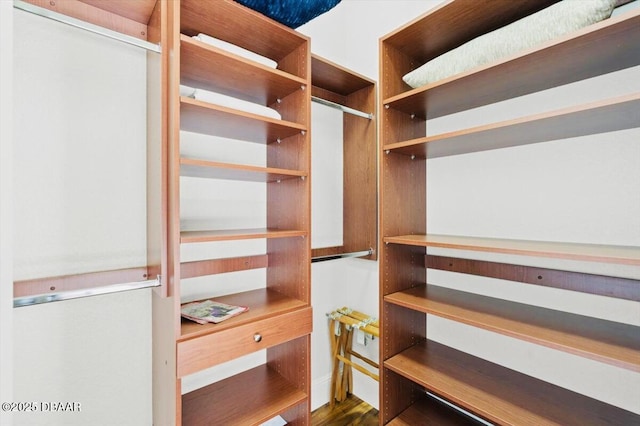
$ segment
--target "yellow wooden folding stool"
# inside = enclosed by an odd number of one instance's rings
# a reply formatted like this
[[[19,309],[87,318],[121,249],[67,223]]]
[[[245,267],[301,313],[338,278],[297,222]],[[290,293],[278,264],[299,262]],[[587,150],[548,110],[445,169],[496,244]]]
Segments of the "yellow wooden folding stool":
[[[379,324],[376,319],[360,312],[344,307],[327,314],[329,321],[329,333],[331,341],[331,346],[333,365],[331,380],[330,406],[334,407],[335,401],[342,402],[348,394],[353,392],[353,386],[352,367],[379,382],[379,375],[352,361],[351,356],[358,358],[375,369],[379,368],[378,364],[353,350],[352,346],[354,331],[358,329],[373,336],[379,338]]]

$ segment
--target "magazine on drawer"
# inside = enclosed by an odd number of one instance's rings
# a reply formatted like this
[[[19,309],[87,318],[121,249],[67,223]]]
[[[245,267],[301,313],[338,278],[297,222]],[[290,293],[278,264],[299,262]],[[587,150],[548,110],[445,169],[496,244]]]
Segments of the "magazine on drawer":
[[[212,323],[218,323],[232,317],[247,311],[249,308],[245,306],[240,306],[230,305],[210,300],[205,300],[203,301],[193,302],[182,305],[181,310],[182,317],[196,322],[201,324]]]

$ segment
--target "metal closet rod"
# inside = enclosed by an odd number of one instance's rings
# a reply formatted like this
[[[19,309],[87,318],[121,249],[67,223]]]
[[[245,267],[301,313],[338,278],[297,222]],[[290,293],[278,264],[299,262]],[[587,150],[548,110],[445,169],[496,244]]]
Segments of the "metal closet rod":
[[[331,260],[354,257],[360,257],[372,255],[374,251],[371,247],[367,250],[354,252],[328,255],[312,257],[311,262],[313,263]]]
[[[336,103],[316,96],[312,96],[311,99],[314,102],[327,106],[338,109],[346,113],[369,119],[370,121],[374,117],[372,113],[367,113]]]
[[[93,24],[53,11],[27,3],[21,0],[14,0],[14,8],[18,9],[59,22],[113,39],[151,51],[161,53],[161,48],[159,44],[155,44],[150,42]]]
[[[161,286],[160,277],[150,280],[118,284],[77,290],[63,291],[61,292],[14,298],[14,308],[66,300],[116,293],[126,291],[136,290]]]

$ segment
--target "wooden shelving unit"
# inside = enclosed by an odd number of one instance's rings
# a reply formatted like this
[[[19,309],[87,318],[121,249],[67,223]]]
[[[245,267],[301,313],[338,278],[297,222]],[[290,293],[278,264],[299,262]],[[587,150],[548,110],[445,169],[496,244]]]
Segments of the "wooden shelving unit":
[[[395,374],[421,386],[437,395],[450,401],[479,416],[497,424],[532,424],[582,425],[591,423],[596,419],[605,424],[625,425],[637,423],[637,415],[553,385],[548,383],[463,353],[433,341],[428,340],[419,343],[397,355],[385,361],[385,368],[389,370],[388,375]]]
[[[436,135],[429,134],[425,121],[635,66],[640,65],[640,13],[636,10],[599,23],[527,51],[415,89],[402,82],[402,76],[426,62],[470,40],[544,8],[555,1],[494,2],[453,0],[443,3],[380,40],[381,127],[380,264],[381,363],[380,410],[381,424],[408,425],[407,416],[425,412],[425,392],[430,392],[479,417],[498,424],[593,424],[632,424],[640,421],[640,416],[453,349],[428,339],[426,324],[428,314],[621,368],[638,372],[640,357],[639,327],[434,286],[428,282],[426,265],[441,269],[636,300],[636,281],[570,272],[495,263],[427,255],[427,248],[436,248],[636,266],[640,265],[640,248],[557,242],[530,241],[428,234],[426,227],[426,168],[428,159],[555,140],[638,127],[640,94],[636,93],[520,118]],[[451,418],[437,424],[458,424]],[[610,282],[616,290],[605,288]]]
[[[261,424],[281,413],[304,403],[309,396],[297,388],[273,370],[262,366],[247,371],[230,380],[224,380],[197,390],[185,396],[183,404],[183,423],[197,425],[224,424]],[[211,411],[211,405],[218,405],[226,408],[222,410]],[[237,404],[238,395],[242,395],[243,404]]]
[[[268,118],[254,114],[189,98],[182,97],[181,102],[181,125],[183,130],[198,133],[229,138],[238,138],[242,140],[260,143],[270,143],[284,140],[292,136],[306,132],[307,128],[301,124],[287,121]]]
[[[370,114],[369,118],[345,112],[343,118],[343,246],[315,248],[311,251],[313,256],[325,256],[372,250],[372,254],[362,257],[371,260],[377,260],[377,189],[376,106],[376,82],[315,54],[311,56],[312,76],[312,95],[319,100],[327,101],[365,114]]]
[[[195,0],[179,0],[169,5],[171,51],[169,94],[169,212],[170,268],[173,272],[172,284],[175,361],[175,423],[185,425],[210,424],[236,424],[257,425],[279,415],[293,425],[309,425],[310,397],[310,334],[312,326],[310,299],[310,134],[310,51],[308,38],[232,1],[203,2]],[[254,229],[200,229],[180,223],[180,182],[185,178],[207,180],[212,186],[224,181],[256,182],[266,186],[266,227]],[[249,311],[218,324],[201,325],[179,318],[180,303],[186,301],[181,291],[181,279],[265,268],[265,288],[212,297],[216,301],[250,307]],[[266,166],[221,162],[191,154],[188,158],[180,154],[181,131],[225,138],[226,149],[232,152],[237,141],[266,145]],[[260,350],[266,350],[266,364],[182,395],[180,390],[183,377]],[[188,262],[181,261],[181,247],[194,244],[265,239],[266,251],[261,254],[250,253],[231,258],[218,257]],[[179,95],[180,84],[229,96],[275,109],[282,115],[282,120]],[[279,67],[274,69],[192,38],[200,32],[262,55],[277,62]],[[211,224],[230,207],[221,205],[219,209],[203,213],[211,218]]]
[[[640,344],[637,327],[533,306],[430,285],[426,285],[405,290],[385,296],[385,302],[459,322],[592,359],[634,371],[640,371]]]
[[[622,246],[616,246],[554,242],[469,237],[445,235],[422,234],[424,235],[408,235],[384,237],[383,242],[424,247],[434,247],[508,254],[543,257],[633,265],[640,265],[640,247]]]

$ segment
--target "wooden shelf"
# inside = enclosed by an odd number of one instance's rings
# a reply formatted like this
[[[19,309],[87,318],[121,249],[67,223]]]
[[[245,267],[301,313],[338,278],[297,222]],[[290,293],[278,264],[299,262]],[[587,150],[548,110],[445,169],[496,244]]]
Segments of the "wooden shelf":
[[[302,171],[288,170],[276,168],[241,165],[217,162],[197,159],[185,158],[181,158],[180,162],[181,168],[181,176],[214,179],[219,179],[258,182],[275,182],[288,179],[307,177],[307,173]]]
[[[186,97],[181,97],[181,117],[180,126],[182,130],[198,133],[259,143],[272,143],[307,131],[306,126],[289,121],[275,119],[205,102]]]
[[[152,16],[157,10],[157,0],[122,1],[96,0],[61,1],[39,0],[25,0],[27,3],[103,27],[143,40],[151,39],[150,32],[155,30],[151,27]]]
[[[595,418],[601,424],[629,425],[638,423],[640,416],[545,382],[469,355],[432,341],[427,341],[414,346],[384,362],[385,367],[411,380],[445,399],[497,424],[537,424],[579,425],[592,424]]]
[[[312,53],[311,58],[312,73],[311,73],[313,86],[338,94],[342,96],[347,96],[362,89],[375,85],[374,81],[368,78],[347,69],[339,65]]]
[[[542,257],[631,265],[640,265],[640,247],[630,246],[616,246],[602,245],[519,240],[440,235],[426,234],[428,235],[409,235],[384,237],[383,242],[388,243],[427,247],[435,247],[475,251]]]
[[[305,403],[307,395],[265,364],[182,396],[182,424],[186,426],[209,425],[258,425],[293,407],[298,404]],[[239,400],[238,395],[243,395]]]
[[[383,103],[393,109],[422,118],[430,119],[570,83],[635,66],[640,64],[640,46],[636,41],[640,36],[640,11],[631,11],[626,14],[600,22],[562,38],[545,44],[534,50],[529,50],[499,62],[485,66],[415,89],[408,90],[385,99]]]
[[[218,302],[250,307],[248,311],[217,324],[200,324],[182,318],[181,327],[181,335],[177,341],[177,376],[182,377],[242,356],[261,350],[268,349],[291,340],[307,336],[312,331],[312,316],[311,307],[303,301],[285,295],[274,290],[262,289],[217,297],[213,298]]]
[[[199,0],[181,0],[180,17],[180,32],[188,36],[204,33],[244,48],[276,61],[281,69],[291,53],[309,41],[307,37],[283,25],[279,24],[260,13],[245,7],[231,0],[217,0],[213,2],[203,2]],[[305,78],[307,70],[295,75]],[[306,55],[302,55],[299,60],[304,59]]]
[[[487,125],[384,145],[383,149],[398,153],[426,158],[432,158],[536,143],[638,127],[640,123],[640,94],[632,94],[594,103]]]
[[[307,85],[307,80],[284,72],[277,69],[273,69],[253,61],[246,59],[187,36],[181,34],[181,84],[215,92],[263,105],[270,105]]]
[[[429,397],[420,398],[386,425],[390,426],[413,426],[417,425],[448,426],[478,426],[477,422],[455,410]]]
[[[559,0],[523,0],[515,4],[511,2],[500,3],[497,12],[492,0],[475,0],[471,2],[461,2],[449,1],[437,6],[385,36],[385,43],[395,47],[406,55],[424,63],[467,41],[538,11],[558,1]]]
[[[269,239],[276,238],[307,237],[307,232],[303,230],[287,230],[264,228],[258,228],[254,229],[215,230],[183,231],[181,233],[180,241],[182,244],[189,243],[224,241],[251,239],[260,239],[265,238]]]
[[[189,320],[181,319],[181,335],[177,341],[180,342],[204,336],[213,333],[224,331],[239,326],[300,309],[306,308],[308,305],[303,301],[288,297],[276,291],[265,289],[260,289],[228,295],[212,298],[215,300],[224,303],[242,306],[249,306],[250,310],[246,312],[217,324],[199,324]]]
[[[241,271],[253,269],[264,268],[268,267],[268,255],[257,255],[233,257],[210,259],[186,262],[181,262],[180,267],[180,278],[184,279],[204,276],[224,273]]]
[[[391,294],[384,297],[386,302],[484,329],[619,367],[640,373],[640,328],[629,325],[527,305],[431,285],[426,285]]]

